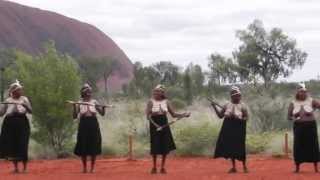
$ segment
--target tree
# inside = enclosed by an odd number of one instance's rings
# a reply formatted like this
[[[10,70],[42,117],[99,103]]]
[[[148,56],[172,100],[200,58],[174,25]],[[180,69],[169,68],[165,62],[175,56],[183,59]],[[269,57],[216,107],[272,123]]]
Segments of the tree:
[[[203,89],[204,82],[205,78],[203,73],[202,70],[201,66],[197,65],[193,65],[192,63],[188,66],[190,77],[191,75],[192,84],[193,94],[196,95],[200,95],[202,93]]]
[[[106,94],[108,100],[109,89],[108,82],[110,78],[118,67],[119,67],[119,64],[117,60],[107,57],[101,57],[97,58],[91,57],[82,57],[77,60],[78,63],[83,76],[84,76],[84,80],[89,82],[94,88],[96,90],[98,90],[97,85],[99,81],[103,79],[104,86],[104,90]]]
[[[307,53],[297,48],[296,41],[284,34],[282,30],[278,28],[273,28],[269,33],[265,30],[261,21],[257,20],[250,24],[246,30],[237,31],[236,35],[242,43],[238,49],[233,53],[237,64],[240,67],[239,72],[242,78],[242,80],[256,83],[262,81],[266,89],[270,83],[276,80],[280,77],[287,77],[291,75],[294,69],[302,67],[306,61]]]
[[[228,83],[233,83],[237,81],[237,66],[233,61],[231,58],[227,58],[223,56],[218,53],[213,53],[215,54],[211,54],[209,58],[209,63],[208,65],[210,69],[209,77],[210,77],[212,83],[214,83],[220,85],[223,83],[230,82]]]
[[[193,100],[192,87],[192,81],[190,75],[190,70],[191,69],[187,68],[184,73],[183,79],[183,83],[185,99],[188,105],[191,105]]]
[[[84,57],[80,57],[82,58],[78,58],[77,61],[79,66],[83,81],[88,82],[93,88],[96,92],[98,89],[97,84],[100,79],[104,76],[105,68],[105,60],[100,58]]]
[[[120,65],[117,60],[113,59],[103,58],[105,63],[104,66],[104,71],[103,75],[105,91],[107,98],[107,102],[109,99],[109,87],[108,83],[109,79],[111,76],[119,66]]]
[[[70,143],[75,131],[74,123],[72,120],[71,112],[72,108],[66,108],[66,101],[77,99],[79,96],[79,92],[80,76],[78,72],[76,62],[69,56],[59,54],[56,50],[53,42],[49,42],[45,47],[45,52],[39,56],[33,57],[22,52],[17,52],[16,55],[15,66],[8,69],[6,72],[11,79],[20,79],[25,88],[25,94],[30,98],[33,108],[33,120],[34,130],[32,136],[39,144],[53,149],[57,154],[59,156],[65,153],[67,147]]]
[[[8,68],[13,65],[15,58],[16,58],[15,55],[16,50],[14,49],[1,49],[0,52],[0,87],[1,101],[5,100],[4,99],[4,96],[5,88],[8,84],[8,78],[4,77],[5,76],[4,71],[5,73],[6,68]]]
[[[133,72],[133,78],[129,84],[127,88],[128,88],[128,93],[129,97],[139,98],[147,96],[149,96],[151,91],[161,80],[160,74],[157,70],[150,66],[145,67],[144,68],[140,62],[136,62],[134,65]]]
[[[173,64],[169,61],[161,61],[151,66],[156,70],[156,71],[161,78],[161,82],[159,82],[163,84],[170,85],[168,86],[174,85],[178,82],[180,77],[179,76],[179,67]]]

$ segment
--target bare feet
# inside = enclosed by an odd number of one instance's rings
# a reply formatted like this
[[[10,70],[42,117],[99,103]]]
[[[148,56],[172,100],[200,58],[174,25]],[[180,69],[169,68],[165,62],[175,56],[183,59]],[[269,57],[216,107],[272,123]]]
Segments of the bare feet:
[[[156,168],[152,168],[151,173],[152,174],[156,174],[157,173],[157,169]]]
[[[87,173],[87,169],[85,167],[82,171],[82,173],[85,173],[83,174]]]
[[[19,172],[19,170],[17,169],[15,169],[10,173],[14,174],[18,174]]]
[[[95,171],[96,170],[92,169],[91,168],[90,173],[94,173]]]
[[[167,174],[167,172],[165,168],[161,168],[161,169],[160,173],[163,174]]]
[[[249,173],[249,172],[247,167],[244,167],[243,172],[245,173]]]
[[[227,172],[231,174],[233,173],[237,173],[237,172],[236,168],[232,168]]]

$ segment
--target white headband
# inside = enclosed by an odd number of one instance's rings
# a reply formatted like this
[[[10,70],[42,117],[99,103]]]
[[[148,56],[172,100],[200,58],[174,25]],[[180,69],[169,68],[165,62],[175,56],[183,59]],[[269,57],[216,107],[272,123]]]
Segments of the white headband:
[[[298,90],[307,91],[306,85],[303,83],[299,83],[298,86]]]
[[[165,91],[165,86],[160,84],[159,84],[153,89],[156,90]]]
[[[232,86],[231,89],[231,96],[237,95],[242,93],[241,92],[239,88],[240,87],[234,86]],[[232,91],[236,91],[234,92],[232,94]]]
[[[87,83],[85,83],[81,89],[81,92],[84,92],[88,90],[92,90],[92,87]]]
[[[10,84],[9,88],[9,92],[11,93],[19,89],[23,88],[23,87],[17,79],[14,83]]]

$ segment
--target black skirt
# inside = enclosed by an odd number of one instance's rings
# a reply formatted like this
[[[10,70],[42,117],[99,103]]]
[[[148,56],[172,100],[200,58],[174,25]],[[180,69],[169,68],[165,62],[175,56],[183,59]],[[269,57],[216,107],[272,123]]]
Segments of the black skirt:
[[[217,141],[216,146],[214,157],[215,158],[220,158],[220,157],[228,159],[236,159],[240,161],[245,161],[246,159],[246,121],[244,120],[239,119],[235,118],[225,118]]]
[[[7,115],[4,119],[2,126],[0,138],[0,153],[1,157],[9,160],[20,161],[27,161],[28,159],[28,149],[30,134],[30,126],[29,121],[26,116],[27,115],[23,114],[15,113],[16,114]]]
[[[175,145],[171,131],[169,126],[164,128],[160,131],[155,130],[157,129],[150,121],[150,141],[151,149],[150,154],[153,155],[160,155],[158,154],[164,155],[168,154],[171,151],[176,149],[176,145]],[[166,115],[157,115],[151,117],[154,122],[159,125],[162,126],[168,123],[168,120]]]
[[[310,122],[296,122],[295,121],[293,131],[294,129],[294,160],[296,163],[311,162],[319,162],[320,159],[319,154],[319,147],[317,130],[317,126],[316,121],[312,121]]]
[[[77,140],[75,148],[74,153],[79,156],[93,156],[101,154],[101,148],[102,144],[101,139],[101,134],[98,121],[96,117],[97,116],[84,117],[84,116],[80,118],[79,128],[78,126]]]

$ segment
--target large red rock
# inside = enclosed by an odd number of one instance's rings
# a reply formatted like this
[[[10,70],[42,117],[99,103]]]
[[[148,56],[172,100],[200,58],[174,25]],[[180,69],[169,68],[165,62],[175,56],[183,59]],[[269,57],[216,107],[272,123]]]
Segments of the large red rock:
[[[56,13],[25,6],[16,3],[0,0],[0,48],[17,48],[32,54],[36,54],[40,52],[44,42],[50,40],[54,40],[57,48],[60,52],[69,54],[75,57],[81,56],[102,57],[107,56],[117,60],[121,65],[119,69],[114,73],[113,77],[109,80],[110,89],[115,90],[120,89],[123,84],[128,82],[132,77],[132,72],[133,66],[132,64],[124,52],[116,45],[114,41],[97,28],[91,25]]]

